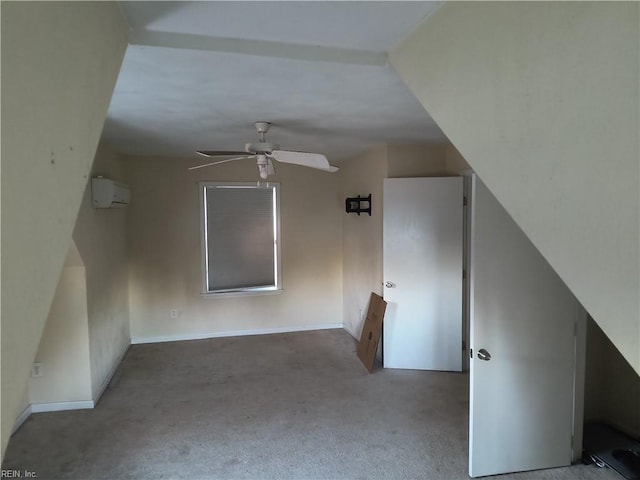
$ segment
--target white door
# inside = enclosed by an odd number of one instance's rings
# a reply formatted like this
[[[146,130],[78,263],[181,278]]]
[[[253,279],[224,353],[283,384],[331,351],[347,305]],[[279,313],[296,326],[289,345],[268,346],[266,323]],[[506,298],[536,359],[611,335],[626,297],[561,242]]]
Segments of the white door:
[[[383,193],[383,246],[384,296],[387,306],[383,327],[383,342],[384,368],[462,371],[462,265],[463,243],[463,177],[385,178]]]
[[[574,327],[578,305],[576,299],[487,188],[476,178],[472,196],[471,261],[471,309],[470,342],[472,357],[470,364],[470,445],[469,474],[473,477],[570,465],[571,459],[573,403]]]

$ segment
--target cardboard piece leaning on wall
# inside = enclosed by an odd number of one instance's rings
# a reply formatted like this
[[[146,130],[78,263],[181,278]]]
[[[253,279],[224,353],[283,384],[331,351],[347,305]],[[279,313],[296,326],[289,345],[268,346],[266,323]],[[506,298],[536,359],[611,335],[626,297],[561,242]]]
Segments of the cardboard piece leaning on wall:
[[[372,292],[371,294],[369,305],[360,340],[357,349],[357,355],[369,372],[372,373],[376,354],[379,342],[382,332],[382,325],[387,303],[382,297]]]

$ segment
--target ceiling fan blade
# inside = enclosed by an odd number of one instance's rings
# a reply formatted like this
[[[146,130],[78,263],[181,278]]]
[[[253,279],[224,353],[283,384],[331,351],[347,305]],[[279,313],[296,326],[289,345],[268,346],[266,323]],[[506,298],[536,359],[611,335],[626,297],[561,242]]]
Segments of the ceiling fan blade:
[[[247,156],[239,157],[228,159],[222,160],[205,164],[189,167],[188,170],[193,170],[206,167],[229,162],[233,161],[246,159],[255,158],[255,155],[251,155]]]
[[[272,155],[274,159],[280,162],[300,165],[313,168],[331,172],[335,172],[339,168],[330,165],[326,157],[322,154],[303,152],[279,150],[273,150]]]
[[[208,157],[221,156],[244,155],[248,153],[249,152],[243,151],[196,151],[196,153],[202,156]]]

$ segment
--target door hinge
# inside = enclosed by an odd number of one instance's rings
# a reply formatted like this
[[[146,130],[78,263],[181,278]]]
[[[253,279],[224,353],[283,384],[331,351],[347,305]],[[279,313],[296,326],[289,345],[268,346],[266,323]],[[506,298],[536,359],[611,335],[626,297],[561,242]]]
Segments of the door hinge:
[[[468,203],[467,198],[465,195],[463,198],[463,206],[467,206]]]

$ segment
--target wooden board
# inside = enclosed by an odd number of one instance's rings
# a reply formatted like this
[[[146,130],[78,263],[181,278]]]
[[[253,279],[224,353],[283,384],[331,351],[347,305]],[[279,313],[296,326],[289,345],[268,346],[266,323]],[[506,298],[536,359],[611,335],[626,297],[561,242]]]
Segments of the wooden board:
[[[369,305],[360,340],[357,349],[357,355],[369,372],[372,373],[378,346],[381,337],[383,320],[387,304],[382,297],[372,292],[371,295]]]

